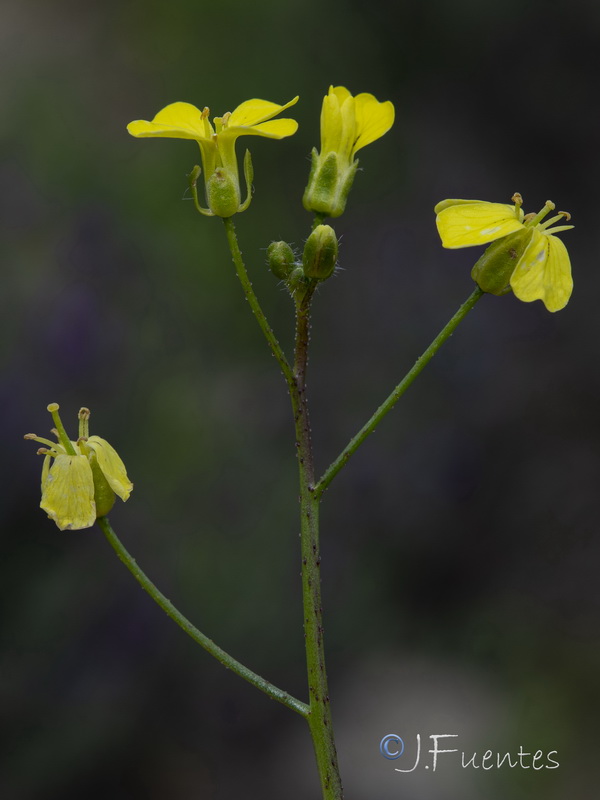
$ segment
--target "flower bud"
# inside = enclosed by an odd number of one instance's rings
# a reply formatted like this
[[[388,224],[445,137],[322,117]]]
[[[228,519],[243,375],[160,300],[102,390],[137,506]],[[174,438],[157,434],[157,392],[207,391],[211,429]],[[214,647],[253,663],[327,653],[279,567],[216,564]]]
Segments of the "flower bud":
[[[276,241],[271,243],[267,249],[268,265],[270,270],[275,276],[281,280],[287,280],[295,265],[295,259],[293,251],[289,244],[283,241]]]
[[[524,228],[495,241],[488,247],[472,268],[471,276],[481,289],[485,292],[497,295],[503,295],[511,291],[510,279],[518,263],[530,242],[533,235],[533,228],[522,227]]]
[[[206,183],[206,189],[208,205],[213,214],[225,218],[233,216],[239,209],[241,200],[240,195],[239,181],[237,175],[233,175],[230,171],[223,167],[217,167]]]
[[[316,227],[309,237],[305,245],[303,255],[303,266],[306,277],[322,281],[330,277],[334,271],[338,256],[338,242],[335,232],[331,226],[321,224]]]
[[[290,274],[286,282],[287,288],[294,297],[298,291],[303,292],[307,286],[307,280],[303,268],[300,266],[296,266]]]

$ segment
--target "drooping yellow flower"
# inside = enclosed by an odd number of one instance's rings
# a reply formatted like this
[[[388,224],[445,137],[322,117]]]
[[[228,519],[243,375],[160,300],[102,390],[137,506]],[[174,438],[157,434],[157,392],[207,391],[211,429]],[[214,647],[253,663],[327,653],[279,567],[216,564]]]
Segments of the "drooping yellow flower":
[[[251,197],[252,168],[248,150],[244,163],[248,194],[247,198],[242,205],[235,145],[238,136],[252,135],[275,139],[280,139],[293,135],[299,126],[295,120],[285,118],[276,120],[271,119],[299,100],[297,96],[283,106],[261,99],[252,99],[244,102],[233,111],[213,119],[214,127],[208,119],[210,111],[206,106],[203,111],[186,102],[177,102],[164,107],[151,121],[139,120],[131,122],[127,127],[128,132],[135,137],[160,137],[196,140],[200,147],[207,201],[209,209],[201,209],[205,214],[228,217],[247,208]]]
[[[512,205],[472,200],[445,200],[435,206],[437,228],[444,247],[452,249],[494,243],[475,265],[472,275],[483,290],[498,294],[511,289],[517,298],[525,302],[540,299],[549,311],[555,312],[565,307],[571,295],[573,286],[569,256],[564,244],[554,234],[573,228],[572,224],[551,227],[556,222],[570,219],[568,212],[561,212],[547,221],[541,222],[556,206],[549,200],[539,213],[523,215],[521,195],[515,193]]]
[[[37,452],[45,456],[42,471],[42,498],[40,506],[61,530],[77,530],[91,527],[98,517],[106,515],[115,503],[115,494],[125,501],[129,498],[133,485],[128,478],[124,464],[112,446],[98,436],[88,436],[89,409],[82,408],[79,413],[79,438],[74,442],[69,439],[58,414],[59,406],[55,403],[48,405],[56,426],[52,432],[58,437],[56,442],[29,433],[24,438],[48,445]]]
[[[345,87],[331,87],[323,102],[321,116],[321,153],[314,148],[312,152],[312,167],[303,201],[305,209],[327,216],[336,217],[343,213],[347,199],[358,165],[355,155],[360,149],[381,137],[391,128],[395,117],[394,105],[389,101],[379,102],[372,94],[362,93],[354,97]]]

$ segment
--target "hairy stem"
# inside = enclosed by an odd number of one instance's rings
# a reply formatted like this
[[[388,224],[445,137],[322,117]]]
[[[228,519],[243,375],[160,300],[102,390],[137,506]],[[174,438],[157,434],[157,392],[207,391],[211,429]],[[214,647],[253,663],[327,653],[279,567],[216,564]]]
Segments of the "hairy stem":
[[[305,717],[309,717],[309,706],[269,682],[238,661],[217,645],[190,622],[158,589],[139,567],[134,559],[120,541],[111,526],[107,517],[99,517],[97,522],[119,558],[125,565],[141,586],[162,609],[173,620],[196,642],[215,658],[224,666],[232,671],[272,698]]]
[[[314,747],[324,800],[341,800],[343,795],[334,738],[325,661],[323,618],[321,595],[319,532],[319,500],[314,491],[314,465],[306,387],[310,317],[310,305],[313,291],[312,287],[296,304],[296,331],[294,377],[294,386],[290,393],[294,415],[300,487],[302,577],[304,626],[309,695],[309,710],[308,721]]]
[[[362,428],[351,440],[345,448],[329,467],[315,486],[314,493],[319,499],[333,479],[365,440],[375,429],[384,417],[388,413],[450,336],[484,293],[478,286],[424,352],[405,376]]]

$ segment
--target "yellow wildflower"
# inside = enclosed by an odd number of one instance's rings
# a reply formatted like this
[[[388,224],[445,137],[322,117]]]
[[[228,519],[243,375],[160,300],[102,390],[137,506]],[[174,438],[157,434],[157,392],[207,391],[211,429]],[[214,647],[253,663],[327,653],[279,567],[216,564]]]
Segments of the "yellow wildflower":
[[[76,530],[91,527],[98,517],[106,515],[113,506],[116,493],[124,502],[129,498],[133,485],[128,478],[124,464],[112,446],[98,436],[88,436],[89,409],[82,408],[79,413],[79,438],[74,442],[69,439],[58,414],[59,406],[55,403],[48,405],[56,426],[53,432],[57,439],[57,443],[30,433],[24,437],[48,446],[37,451],[45,456],[42,471],[42,499],[40,505],[61,530]]]
[[[354,97],[344,86],[330,87],[323,101],[321,116],[321,153],[314,148],[312,152],[312,167],[303,201],[305,209],[327,216],[336,217],[343,213],[347,199],[358,165],[355,155],[360,149],[381,137],[391,128],[395,115],[394,106],[390,101],[380,102],[371,94],[361,93]]]
[[[572,224],[551,227],[556,222],[570,219],[568,212],[560,212],[549,220],[542,222],[549,212],[555,209],[555,204],[548,200],[540,213],[523,215],[521,196],[517,193],[512,198],[514,205],[468,200],[451,199],[443,201],[435,206],[437,228],[445,248],[460,248],[495,242],[475,265],[472,275],[483,290],[496,294],[504,293],[510,287],[517,298],[525,302],[540,299],[549,311],[554,312],[565,307],[571,295],[573,286],[569,256],[564,244],[554,234],[573,228]]]
[[[214,127],[209,120],[210,109],[206,106],[202,111],[193,105],[185,102],[177,102],[164,107],[151,121],[139,120],[131,122],[127,127],[128,132],[135,137],[160,137],[196,140],[200,146],[208,209],[200,209],[204,214],[228,217],[248,207],[251,195],[252,169],[248,150],[244,163],[248,193],[246,201],[242,204],[237,160],[235,152],[235,142],[239,136],[251,135],[280,139],[293,135],[299,126],[295,120],[285,119],[272,120],[275,116],[296,103],[300,98],[296,97],[282,105],[259,99],[253,99],[243,102],[233,111],[213,119]],[[193,186],[200,172],[197,167]]]

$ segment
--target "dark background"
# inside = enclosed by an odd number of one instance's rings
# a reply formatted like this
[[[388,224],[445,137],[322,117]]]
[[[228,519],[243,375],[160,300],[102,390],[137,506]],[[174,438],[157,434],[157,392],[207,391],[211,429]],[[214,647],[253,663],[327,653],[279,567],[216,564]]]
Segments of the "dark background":
[[[8,0],[2,11],[2,388],[1,716],[0,795],[7,800],[167,800],[252,798],[306,800],[319,797],[309,738],[303,721],[227,672],[175,627],[136,585],[97,529],[61,534],[38,507],[41,460],[21,434],[49,430],[48,402],[59,402],[65,423],[74,433],[78,407],[92,407],[92,431],[116,445],[136,486],[131,500],[111,513],[115,528],[141,565],[182,611],[235,656],[298,696],[305,697],[293,437],[285,388],[237,283],[219,220],[199,218],[186,195],[186,174],[200,158],[194,142],[134,140],[124,125],[181,99],[220,114],[253,96],[284,103],[298,93],[298,134],[280,143],[246,137],[254,158],[256,191],[251,208],[235,220],[255,289],[288,351],[292,333],[291,301],[263,265],[268,241],[283,238],[301,247],[311,221],[301,204],[322,98],[331,82],[394,101],[397,123],[383,139],[365,149],[346,214],[337,221],[343,271],[321,288],[315,304],[309,384],[318,468],[324,470],[472,290],[469,270],[479,251],[441,249],[431,208],[446,196],[505,202],[518,190],[534,212],[549,198],[573,214],[574,230],[564,234],[576,280],[569,307],[555,315],[510,297],[485,297],[415,385],[329,489],[323,507],[323,577],[332,705],[347,796],[353,800],[447,800],[591,797],[597,785],[599,504],[598,239],[600,5],[590,2],[397,2],[196,0],[87,3]],[[448,755],[437,771],[399,775],[377,752],[380,738],[391,731],[402,735],[413,753],[416,734],[453,733],[468,757],[475,751],[558,750],[559,770],[464,770]]]

